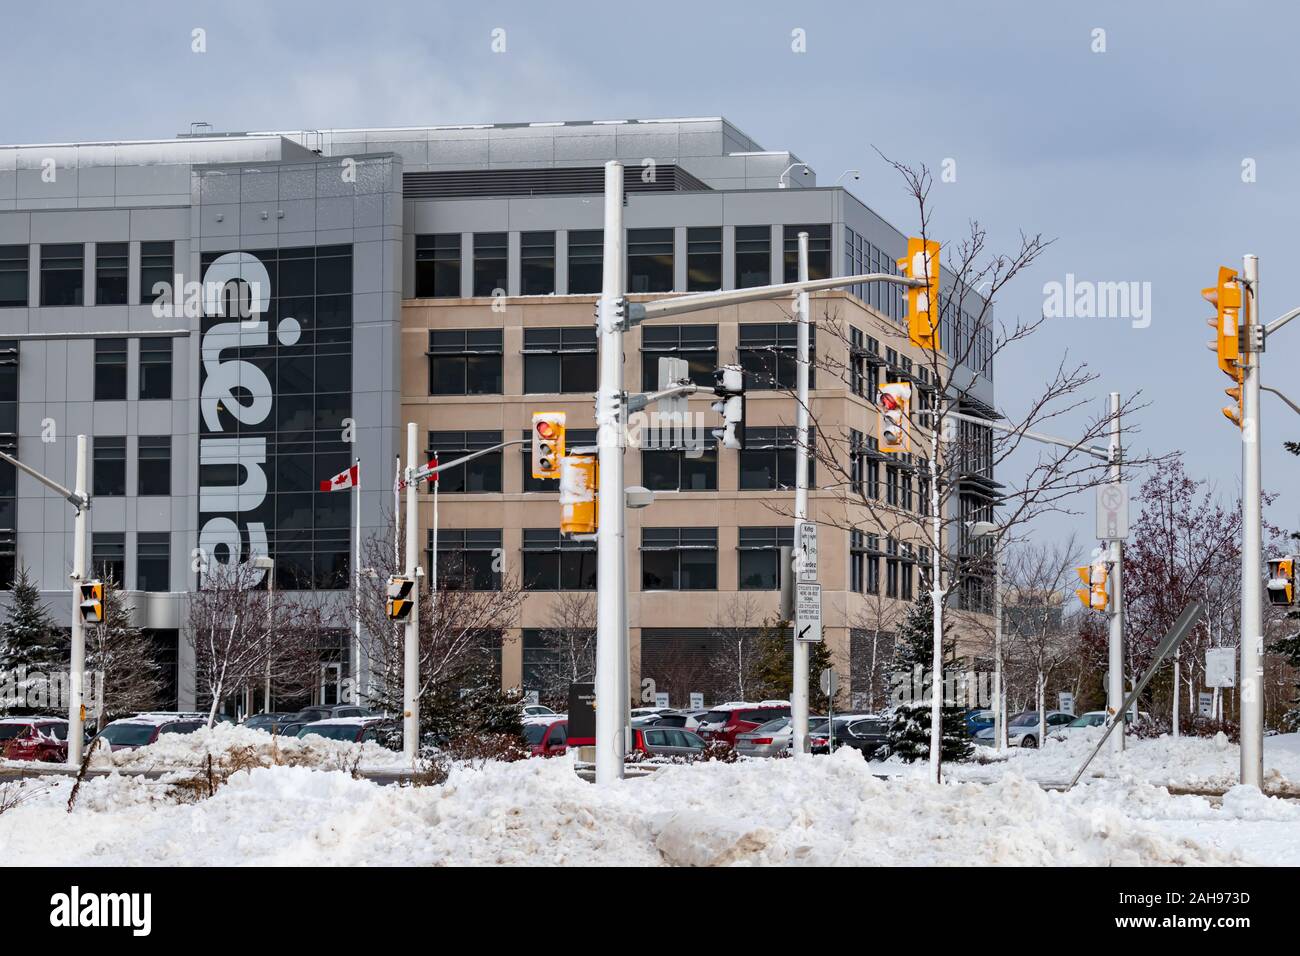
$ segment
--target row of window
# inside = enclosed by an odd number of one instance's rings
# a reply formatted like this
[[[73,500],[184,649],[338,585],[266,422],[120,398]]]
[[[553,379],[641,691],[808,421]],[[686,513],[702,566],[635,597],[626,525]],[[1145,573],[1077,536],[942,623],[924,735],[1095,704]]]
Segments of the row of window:
[[[796,463],[799,448],[794,427],[749,427],[746,431],[746,448],[739,452],[738,490],[788,490],[794,487]],[[716,491],[718,461],[715,439],[710,434],[699,448],[642,449],[642,485],[654,491]],[[438,493],[502,493],[503,485],[504,449],[471,460],[440,478]],[[502,431],[429,431],[426,454],[448,460],[498,445],[504,440]],[[522,491],[558,492],[558,480],[532,478],[530,447],[526,444],[521,447]],[[565,444],[568,449],[596,446],[595,429],[568,429]],[[809,479],[812,483],[814,462],[809,461]]]
[[[169,337],[146,337],[140,339],[137,398],[144,400],[170,400],[173,395],[173,340]],[[95,339],[94,376],[94,397],[96,401],[126,400],[127,396],[128,368],[128,340],[124,338]]]
[[[428,351],[430,395],[491,395],[504,393],[504,335],[501,329],[430,330]],[[523,392],[531,394],[593,393],[597,387],[597,339],[590,326],[524,329],[523,339]],[[748,323],[738,326],[737,359],[747,374],[747,388],[758,390],[792,389],[797,385],[797,331],[793,325],[778,323]],[[717,325],[683,325],[679,326],[645,326],[642,331],[642,387],[650,391],[657,387],[659,358],[677,357],[687,361],[692,382],[710,387],[719,362]],[[816,363],[815,328],[810,340],[810,361]],[[815,387],[815,364],[809,370],[810,387]]]
[[[140,435],[137,439],[137,479],[136,494],[140,496],[166,496],[171,494],[172,435],[152,436]],[[96,497],[122,496],[126,494],[127,437],[123,436],[93,436],[92,441],[92,495]]]
[[[134,590],[150,592],[165,592],[170,590],[170,532],[136,532],[136,578]],[[124,532],[94,532],[91,536],[91,563],[94,575],[102,580],[113,580],[120,588],[126,584],[126,536]]]
[[[509,233],[474,233],[467,245],[460,233],[416,235],[415,260],[415,297],[422,298],[505,295],[508,287]],[[686,230],[686,289],[674,289],[674,228],[630,229],[626,231],[627,291],[633,293],[718,290],[723,287],[723,252],[722,227],[691,227]],[[556,231],[524,231],[519,234],[520,295],[545,295],[558,293]],[[602,282],[603,230],[572,230],[567,233],[568,294],[599,294]],[[770,226],[735,226],[734,272],[736,289],[772,284]],[[783,226],[783,282],[797,279],[797,237],[800,230],[809,232],[809,278],[828,278],[831,273],[831,229],[830,225]],[[462,282],[462,263],[469,260],[467,287]]]
[[[717,590],[718,533],[716,528],[642,528],[641,551],[641,590]],[[597,578],[596,542],[570,539],[555,529],[524,529],[521,552],[521,584],[527,591],[594,590]],[[439,531],[436,554],[438,587],[471,590],[496,590],[501,587],[503,546],[501,529],[450,529]],[[885,596],[905,600],[913,599],[916,560],[911,546],[888,537],[885,551],[879,549],[879,536],[853,531],[850,546],[850,589],[859,593],[880,593],[880,565],[885,562]],[[794,545],[791,526],[738,528],[738,590],[776,590],[779,586],[779,548]],[[433,535],[430,529],[427,560],[434,567]],[[929,551],[920,549],[920,563],[924,568]]]
[[[94,245],[93,282],[87,287],[84,243],[40,244],[39,249],[39,306],[127,305],[129,298],[129,242],[101,242]],[[25,245],[0,245],[0,307],[25,307],[29,305],[30,246]],[[164,283],[169,290],[174,280],[174,243],[170,241],[142,241],[139,268],[139,304],[151,304],[158,296],[154,285]]]

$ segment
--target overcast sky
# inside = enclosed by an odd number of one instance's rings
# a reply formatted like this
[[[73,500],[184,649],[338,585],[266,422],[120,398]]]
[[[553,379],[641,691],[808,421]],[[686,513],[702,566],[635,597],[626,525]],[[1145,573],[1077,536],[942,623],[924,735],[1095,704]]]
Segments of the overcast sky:
[[[1151,283],[1150,326],[1136,329],[1129,319],[1059,318],[999,360],[998,403],[1014,414],[1068,351],[1101,375],[1094,395],[1099,410],[1109,390],[1143,391],[1148,402],[1136,441],[1156,450],[1182,449],[1190,472],[1234,496],[1241,480],[1239,434],[1219,413],[1227,380],[1206,348],[1208,307],[1198,295],[1222,263],[1239,269],[1244,252],[1260,255],[1262,313],[1269,319],[1300,303],[1294,232],[1300,201],[1294,47],[1300,12],[1285,3],[809,3],[794,12],[777,3],[622,3],[248,2],[65,2],[5,6],[0,40],[0,140],[29,143],[170,136],[204,120],[216,131],[724,115],[768,149],[789,149],[814,166],[825,184],[850,167],[862,169],[853,191],[905,232],[915,228],[915,210],[872,146],[909,164],[955,162],[956,182],[934,186],[934,236],[958,235],[972,218],[987,226],[994,249],[1012,251],[1022,230],[1056,238],[1051,250],[997,303],[1003,320],[1042,312],[1045,282],[1076,280]],[[1299,461],[1282,451],[1281,440],[1300,438],[1300,421],[1275,398],[1264,396],[1264,486],[1282,494],[1270,517],[1288,527],[1300,525],[1300,495],[1293,487]],[[1270,343],[1264,380],[1300,400],[1299,323]],[[1091,501],[1080,518],[1049,520],[1045,532],[1091,534]],[[193,29],[206,30],[206,53],[191,52]],[[505,30],[506,52],[492,52],[492,31]],[[806,53],[791,50],[796,28],[806,34]],[[1246,159],[1254,160],[1256,182],[1242,182]]]

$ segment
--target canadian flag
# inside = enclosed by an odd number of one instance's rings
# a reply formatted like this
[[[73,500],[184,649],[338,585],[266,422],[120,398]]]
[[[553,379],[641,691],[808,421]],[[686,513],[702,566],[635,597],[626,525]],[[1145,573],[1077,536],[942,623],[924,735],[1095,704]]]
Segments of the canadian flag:
[[[359,462],[330,479],[321,481],[319,485],[319,491],[325,492],[349,489],[359,484]]]
[[[439,479],[439,474],[437,470],[439,467],[439,461],[436,455],[427,463],[427,468],[432,470],[433,472],[429,477],[430,481],[437,483]]]

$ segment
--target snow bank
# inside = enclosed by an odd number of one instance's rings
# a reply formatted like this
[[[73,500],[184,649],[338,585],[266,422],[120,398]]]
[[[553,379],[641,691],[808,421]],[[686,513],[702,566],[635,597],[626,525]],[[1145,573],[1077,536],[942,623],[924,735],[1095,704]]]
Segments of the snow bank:
[[[1240,771],[1240,748],[1221,735],[1215,738],[1183,737],[1175,739],[1168,735],[1152,739],[1127,739],[1125,752],[1113,756],[1106,746],[1093,761],[1083,779],[1129,780],[1179,789],[1227,790],[1238,783]],[[1042,749],[1011,748],[1002,759],[989,747],[978,747],[977,755],[983,762],[946,765],[945,774],[949,779],[990,782],[1011,773],[1042,783],[1068,783],[1100,738],[1100,728],[1088,728],[1071,734],[1066,740],[1049,739]],[[1265,737],[1264,758],[1266,789],[1300,794],[1300,733]],[[907,765],[895,759],[875,765],[886,772],[913,775],[924,773],[924,764]]]
[[[360,770],[404,768],[402,755],[371,742],[357,744],[314,736],[308,738],[274,737],[267,732],[227,723],[221,723],[191,733],[162,735],[153,745],[110,753],[106,748],[97,747],[91,762],[92,769],[169,770],[202,768],[210,754],[215,760],[232,751],[242,751],[262,765],[288,765],[350,770],[360,757]]]
[[[1235,793],[1218,809],[1202,797],[1177,797],[1143,784],[1102,782],[1066,794],[1050,792],[1014,773],[987,784],[964,783],[933,786],[914,775],[881,781],[855,751],[846,749],[833,757],[679,765],[602,788],[578,779],[568,758],[454,767],[445,785],[437,787],[382,787],[339,771],[279,766],[238,773],[211,798],[186,805],[167,800],[159,783],[117,776],[87,780],[72,818],[64,811],[70,781],[59,780],[0,818],[0,859],[27,865],[722,865],[751,864],[858,865],[1137,865],[1283,862],[1267,854],[1269,831],[1300,832],[1300,805]],[[1216,835],[1224,826],[1253,825],[1260,835],[1247,854]]]

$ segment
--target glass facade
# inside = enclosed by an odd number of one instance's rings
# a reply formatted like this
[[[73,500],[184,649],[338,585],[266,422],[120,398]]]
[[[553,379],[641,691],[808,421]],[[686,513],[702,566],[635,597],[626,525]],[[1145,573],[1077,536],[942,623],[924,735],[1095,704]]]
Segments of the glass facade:
[[[274,560],[277,589],[348,588],[350,567],[350,495],[318,491],[319,480],[341,472],[351,464],[353,446],[344,440],[345,420],[352,416],[352,248],[348,245],[204,254],[202,263],[204,278],[265,283],[266,312],[242,323],[235,317],[207,315],[202,319],[203,348],[219,353],[219,361],[200,362],[200,546],[211,559],[225,563],[253,552],[270,554]]]

